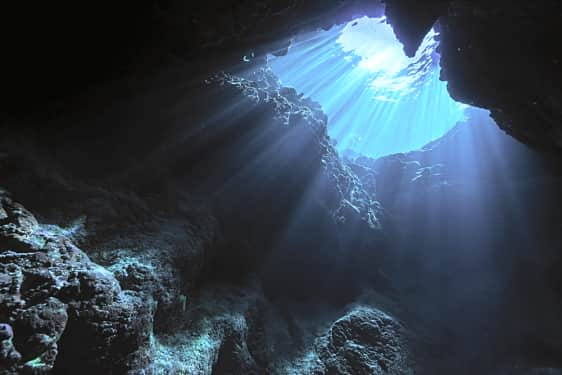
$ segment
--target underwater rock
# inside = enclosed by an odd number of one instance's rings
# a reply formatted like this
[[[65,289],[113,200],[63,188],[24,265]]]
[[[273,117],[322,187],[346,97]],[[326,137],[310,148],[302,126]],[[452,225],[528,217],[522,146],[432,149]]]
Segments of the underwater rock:
[[[325,336],[319,339],[318,344],[319,357],[325,366],[325,374],[357,375],[366,374],[405,374],[407,354],[403,340],[403,328],[394,318],[379,310],[369,307],[357,307],[333,323]]]
[[[31,250],[37,250],[37,247],[30,236],[37,228],[38,224],[34,217],[26,211],[24,207],[5,196],[0,195],[0,247],[9,248],[15,251],[25,252]]]
[[[119,374],[134,370],[138,364],[146,360],[144,348],[148,343],[152,319],[152,303],[134,292],[124,292],[111,273],[93,262],[64,235],[64,231],[58,230],[53,226],[39,224],[33,215],[22,206],[4,194],[0,197],[2,218],[0,225],[0,319],[3,325],[1,366],[3,373],[12,374],[27,372],[36,374],[73,372],[91,374],[98,373]]]
[[[154,348],[154,369],[155,373],[216,375],[275,374],[355,375],[390,374],[402,375],[410,373],[411,364],[405,329],[395,318],[370,305],[355,305],[342,315],[341,310],[326,306],[296,305],[288,301],[282,306],[265,298],[259,286],[251,284],[243,286],[215,285],[206,287],[194,297],[186,312],[185,324],[174,334],[156,336]]]
[[[186,308],[191,302],[190,295],[204,275],[204,268],[213,255],[213,250],[220,236],[216,219],[205,211],[195,213],[191,212],[189,217],[171,213],[167,219],[154,219],[153,227],[140,233],[136,232],[126,237],[112,236],[98,243],[99,253],[95,254],[95,258],[114,274],[122,289],[133,291],[155,301],[156,305],[154,320],[154,330],[156,334],[176,332],[178,326],[183,323]]]
[[[376,307],[366,304],[355,304],[322,330],[323,334],[317,337],[311,345],[303,350],[301,354],[282,363],[276,373],[283,374],[346,375],[388,374],[405,375],[413,372],[412,368],[413,364],[407,338],[408,334],[405,328],[394,318]]]
[[[209,286],[194,296],[185,314],[184,325],[174,333],[157,337],[155,345],[154,368],[156,373],[184,374],[266,374],[263,361],[267,349],[262,340],[263,327],[261,318],[266,302],[260,290],[254,287],[220,286]]]
[[[13,337],[14,335],[12,327],[9,324],[3,323],[0,326],[0,365],[2,369],[7,369],[11,367],[17,363],[21,360],[21,354],[15,349],[13,341]]]

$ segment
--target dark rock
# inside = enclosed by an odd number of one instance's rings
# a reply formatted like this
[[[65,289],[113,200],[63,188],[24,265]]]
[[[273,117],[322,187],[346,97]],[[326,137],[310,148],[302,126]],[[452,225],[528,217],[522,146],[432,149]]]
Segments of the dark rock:
[[[415,0],[385,0],[386,5],[385,14],[389,23],[393,25],[394,31],[397,37],[404,45],[404,50],[407,56],[414,56],[425,36],[434,25],[440,16],[445,13],[449,4],[449,0],[436,0],[424,1],[423,4]]]
[[[13,366],[21,360],[21,354],[15,349],[13,341],[14,333],[12,328],[9,324],[3,323],[0,326],[0,368],[10,373],[8,369],[12,368],[11,373],[14,373]]]
[[[290,44],[290,38],[299,32],[319,28],[327,28],[363,15],[379,16],[382,8],[381,3],[363,0],[294,2],[290,1],[261,1],[259,7],[250,2],[216,1],[201,4],[172,1],[145,1],[132,7],[89,4],[87,13],[71,8],[77,12],[72,19],[60,17],[65,11],[65,5],[32,10],[20,9],[13,12],[15,21],[20,16],[30,25],[8,44],[5,83],[11,93],[5,113],[13,113],[17,118],[41,108],[55,118],[76,104],[71,94],[85,92],[87,88],[112,79],[123,79],[124,91],[139,77],[154,75],[169,68],[173,56],[179,56],[192,76],[203,77],[226,69],[234,72],[263,63],[266,53],[283,54]],[[443,79],[448,81],[451,94],[459,100],[491,110],[499,126],[523,142],[548,150],[561,149],[560,112],[562,58],[558,40],[558,24],[562,9],[559,0],[545,0],[532,2],[520,0],[468,1],[433,0],[429,1],[389,0],[385,2],[387,15],[407,53],[412,55],[429,28],[437,21],[440,29]],[[60,125],[45,126],[40,122],[35,128],[48,134]],[[34,63],[36,55],[49,56],[40,67]],[[251,62],[242,64],[243,56],[252,56]],[[77,44],[66,30],[73,30],[72,36],[82,41]],[[33,86],[35,95],[30,97],[28,87]]]
[[[94,263],[65,236],[63,230],[39,224],[32,214],[3,195],[1,212],[8,214],[1,224],[0,235],[3,246],[0,256],[0,318],[4,323],[2,346],[2,370],[8,373],[48,373],[75,373],[122,373],[135,370],[139,363],[146,360],[148,340],[151,332],[152,304],[138,295],[123,292],[111,273]],[[6,237],[14,243],[19,242],[21,246],[6,245]]]
[[[381,4],[367,0],[319,0],[296,3],[289,1],[263,1],[258,4],[228,0],[193,3],[175,0],[158,1],[146,0],[130,6],[90,2],[82,7],[61,5],[29,9],[15,5],[11,12],[15,26],[21,22],[28,26],[6,46],[8,71],[13,73],[3,75],[3,80],[12,93],[10,103],[4,103],[2,113],[36,112],[38,108],[56,115],[66,110],[60,99],[70,100],[71,94],[82,93],[84,89],[112,79],[119,78],[131,71],[152,72],[178,57],[195,62],[191,67],[202,77],[240,64],[244,55],[253,56],[252,60],[262,61],[266,52],[282,53],[290,45],[290,39],[296,31],[324,27],[351,20],[354,16],[366,14],[375,15],[381,13]],[[39,67],[32,62],[38,55],[46,57]],[[66,11],[73,14],[72,18],[60,16]],[[25,89],[33,85],[33,96]],[[46,100],[52,105],[45,108]]]
[[[264,327],[258,327],[265,303],[265,299],[259,289],[255,287],[210,286],[193,297],[186,312],[186,326],[176,333],[159,337],[155,359],[155,363],[161,371],[168,373],[229,374],[257,374],[268,373],[259,363],[264,359],[263,352],[267,349],[255,344],[260,339],[257,333]]]
[[[301,373],[321,375],[387,374],[409,374],[413,372],[413,364],[408,341],[409,333],[396,319],[368,303],[349,307],[345,313],[338,311],[336,315],[330,319],[326,327],[323,323],[316,327],[315,339],[304,347],[298,355],[292,356],[279,366],[279,373],[286,374]],[[320,317],[316,317],[317,323],[321,321]]]
[[[379,310],[367,307],[358,307],[333,323],[326,335],[319,340],[318,348],[319,356],[325,367],[325,374],[347,374],[351,375],[370,374],[398,374],[405,373],[407,369],[407,351],[404,341],[403,328],[395,319]]]
[[[37,238],[32,237],[33,232],[38,228],[38,224],[34,217],[21,205],[12,201],[8,196],[0,195],[1,202],[0,203],[0,249],[17,251],[21,252],[37,250],[39,244],[36,243]]]
[[[442,79],[448,81],[448,89],[454,99],[480,107],[490,109],[493,117],[502,129],[522,142],[547,151],[554,150],[558,153],[562,147],[562,135],[560,127],[562,112],[560,101],[562,82],[562,70],[559,65],[562,60],[562,50],[559,45],[559,21],[562,14],[561,2],[547,0],[538,2],[497,0],[493,1],[453,1],[441,19],[441,53]]]

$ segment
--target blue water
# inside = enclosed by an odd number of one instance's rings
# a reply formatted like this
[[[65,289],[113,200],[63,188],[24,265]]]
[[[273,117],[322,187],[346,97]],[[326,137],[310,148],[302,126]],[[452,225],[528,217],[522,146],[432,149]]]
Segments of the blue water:
[[[318,31],[299,36],[293,42],[287,56],[269,56],[269,65],[285,86],[293,87],[321,104],[329,119],[329,134],[337,143],[337,148],[341,151],[348,149],[373,157],[417,149],[444,134],[458,122],[464,120],[466,105],[454,101],[447,92],[446,83],[439,80],[439,55],[435,52],[438,44],[436,31],[431,30],[425,38],[416,55],[412,59],[405,56],[401,45],[395,37],[391,26],[386,23],[384,18],[371,18],[363,17],[344,25],[336,26],[327,31]]]

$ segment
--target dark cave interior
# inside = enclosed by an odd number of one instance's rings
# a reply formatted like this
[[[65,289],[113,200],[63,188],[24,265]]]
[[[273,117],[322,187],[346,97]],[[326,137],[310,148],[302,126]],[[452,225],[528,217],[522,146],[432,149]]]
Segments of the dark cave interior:
[[[329,374],[562,374],[562,43],[562,5],[561,1],[453,0],[323,0],[201,1],[143,0],[131,4],[87,1],[78,3],[12,4],[6,11],[2,85],[7,98],[0,103],[0,374]],[[410,152],[382,154],[339,150],[332,139],[331,116],[326,104],[281,83],[267,56],[288,57],[296,38],[368,17],[378,18],[384,15],[407,56],[415,56],[432,26],[439,30],[440,79],[453,99],[470,106],[465,116],[440,137]],[[339,131],[363,129],[359,116],[350,121],[338,121]],[[350,105],[345,89],[333,94]],[[303,75],[305,83],[323,78]]]

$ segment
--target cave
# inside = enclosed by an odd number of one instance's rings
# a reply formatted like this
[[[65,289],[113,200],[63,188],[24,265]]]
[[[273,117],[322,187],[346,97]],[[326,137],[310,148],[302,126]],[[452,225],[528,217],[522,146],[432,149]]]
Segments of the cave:
[[[562,374],[562,49],[559,42],[562,5],[559,1],[347,0],[210,1],[144,0],[133,4],[96,2],[10,5],[1,82],[6,94],[0,115],[0,374],[230,375],[263,374],[365,375],[370,374]]]

